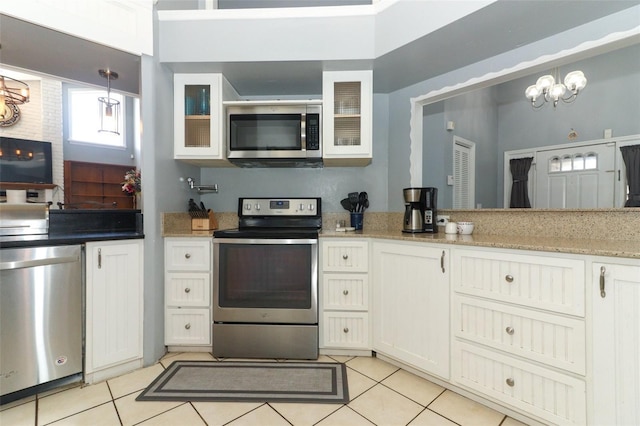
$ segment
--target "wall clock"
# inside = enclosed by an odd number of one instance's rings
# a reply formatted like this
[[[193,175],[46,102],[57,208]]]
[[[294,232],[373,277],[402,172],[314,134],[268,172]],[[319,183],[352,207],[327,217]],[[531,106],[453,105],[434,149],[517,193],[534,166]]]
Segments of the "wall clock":
[[[17,105],[13,104],[5,104],[4,108],[4,112],[0,116],[0,127],[7,127],[11,126],[15,124],[19,121],[20,117],[20,110]]]

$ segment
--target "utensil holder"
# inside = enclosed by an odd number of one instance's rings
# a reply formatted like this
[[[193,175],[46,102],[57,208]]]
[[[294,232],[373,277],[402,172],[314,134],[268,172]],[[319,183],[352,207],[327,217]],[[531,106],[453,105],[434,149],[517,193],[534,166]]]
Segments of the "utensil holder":
[[[362,230],[363,228],[363,213],[361,212],[351,212],[350,215],[350,220],[351,226],[357,230]]]
[[[213,211],[209,209],[207,213],[208,218],[200,218],[192,217],[191,222],[191,229],[194,231],[206,231],[218,229],[218,224]]]

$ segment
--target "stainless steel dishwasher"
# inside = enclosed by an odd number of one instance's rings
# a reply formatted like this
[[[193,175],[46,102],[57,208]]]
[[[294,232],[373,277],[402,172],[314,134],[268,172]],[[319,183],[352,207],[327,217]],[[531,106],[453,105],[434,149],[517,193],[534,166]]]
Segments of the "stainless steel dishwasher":
[[[0,248],[0,399],[6,403],[29,388],[39,385],[81,380],[83,363],[83,317],[82,252],[80,245],[19,248]]]

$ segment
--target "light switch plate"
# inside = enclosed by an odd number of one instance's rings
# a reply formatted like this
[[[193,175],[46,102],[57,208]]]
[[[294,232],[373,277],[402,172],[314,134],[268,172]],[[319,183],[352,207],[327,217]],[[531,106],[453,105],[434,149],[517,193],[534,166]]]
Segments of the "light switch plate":
[[[454,184],[454,179],[453,175],[448,175],[447,178],[447,185],[449,186],[453,186]]]

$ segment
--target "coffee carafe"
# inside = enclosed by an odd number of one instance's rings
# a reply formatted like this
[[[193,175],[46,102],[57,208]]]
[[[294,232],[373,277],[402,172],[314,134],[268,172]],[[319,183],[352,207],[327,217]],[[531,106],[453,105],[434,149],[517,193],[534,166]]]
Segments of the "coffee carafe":
[[[405,210],[403,226],[403,232],[412,233],[417,233],[424,232],[424,211],[423,209],[424,201],[422,197],[422,188],[404,188],[403,192],[405,204]]]
[[[403,189],[403,193],[405,204],[405,211],[402,231],[408,233],[422,233],[426,232],[433,233],[437,233],[436,217],[437,215],[436,207],[437,199],[437,188],[417,188],[407,188]]]

